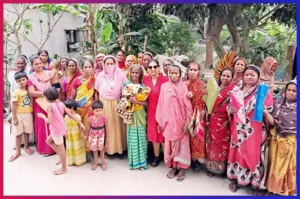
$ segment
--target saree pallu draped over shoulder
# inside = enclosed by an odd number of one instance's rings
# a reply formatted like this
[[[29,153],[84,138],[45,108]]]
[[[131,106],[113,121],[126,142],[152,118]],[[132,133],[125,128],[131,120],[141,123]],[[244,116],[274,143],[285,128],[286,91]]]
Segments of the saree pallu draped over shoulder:
[[[163,131],[163,135],[165,138],[165,144],[164,159],[167,167],[179,167],[185,169],[189,167],[191,162],[190,146],[189,141],[189,134],[185,134],[184,130],[185,124],[191,120],[192,115],[193,111],[191,103],[188,97],[188,90],[186,84],[180,79],[177,85],[169,80],[169,81],[162,85],[157,107],[156,118],[158,124],[162,127]]]

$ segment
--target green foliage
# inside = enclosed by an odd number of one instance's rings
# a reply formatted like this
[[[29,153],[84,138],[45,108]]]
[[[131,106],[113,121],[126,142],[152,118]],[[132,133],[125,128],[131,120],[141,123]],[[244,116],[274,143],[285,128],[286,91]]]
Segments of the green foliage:
[[[276,23],[271,23],[273,24],[269,24],[263,28],[257,30],[250,33],[249,38],[250,47],[250,51],[244,55],[247,60],[251,60],[251,62],[259,65],[265,57],[270,56],[274,57],[278,61],[279,65],[285,65],[287,62],[286,54],[286,50],[288,45],[296,45],[296,29],[290,28],[287,26]]]

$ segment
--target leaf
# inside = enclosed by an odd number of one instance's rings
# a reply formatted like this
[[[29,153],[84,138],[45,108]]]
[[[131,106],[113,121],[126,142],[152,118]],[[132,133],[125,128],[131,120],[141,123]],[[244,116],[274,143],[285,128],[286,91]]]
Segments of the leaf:
[[[101,33],[100,36],[101,41],[101,45],[102,45],[106,42],[110,40],[112,32],[112,23],[108,23]]]

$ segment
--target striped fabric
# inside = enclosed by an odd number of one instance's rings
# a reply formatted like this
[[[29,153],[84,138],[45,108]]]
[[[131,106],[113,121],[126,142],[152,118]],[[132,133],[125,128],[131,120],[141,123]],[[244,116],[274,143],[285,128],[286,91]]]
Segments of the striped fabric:
[[[127,138],[128,152],[129,168],[132,169],[138,169],[145,170],[148,168],[147,163],[147,148],[146,127],[146,115],[145,108],[144,108],[140,111],[135,111],[133,115],[133,119],[131,124],[127,124]]]
[[[78,166],[86,162],[86,158],[85,143],[83,139],[81,138],[79,129],[78,124],[78,123],[67,115],[66,114],[65,119],[65,120],[67,128],[67,136],[68,136],[66,140],[66,151],[67,165],[69,166],[74,165]],[[77,113],[75,116],[79,119],[80,119],[80,117]]]

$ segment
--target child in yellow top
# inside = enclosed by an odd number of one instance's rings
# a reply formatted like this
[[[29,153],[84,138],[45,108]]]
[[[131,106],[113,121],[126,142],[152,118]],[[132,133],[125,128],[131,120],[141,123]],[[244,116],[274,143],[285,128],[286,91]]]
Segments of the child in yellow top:
[[[29,141],[29,134],[33,132],[33,99],[29,95],[26,87],[28,79],[26,73],[22,72],[17,72],[14,76],[16,81],[19,86],[19,88],[14,91],[11,98],[12,106],[12,132],[15,137],[16,135],[16,154],[10,157],[9,161],[12,162],[21,155],[21,146],[22,136],[24,133],[24,149],[27,154],[32,155],[33,151],[28,147]]]
[[[79,124],[75,120],[71,118],[67,115],[65,115],[65,121],[67,129],[66,138],[66,147],[67,165],[70,166],[72,165],[79,166],[86,162],[87,161],[86,156],[85,143],[84,138],[84,134],[81,130]],[[77,102],[69,99],[70,100],[68,100],[64,102],[65,106],[69,109],[72,114],[74,114],[77,119],[81,121],[81,119],[80,115],[75,112],[78,106]]]

